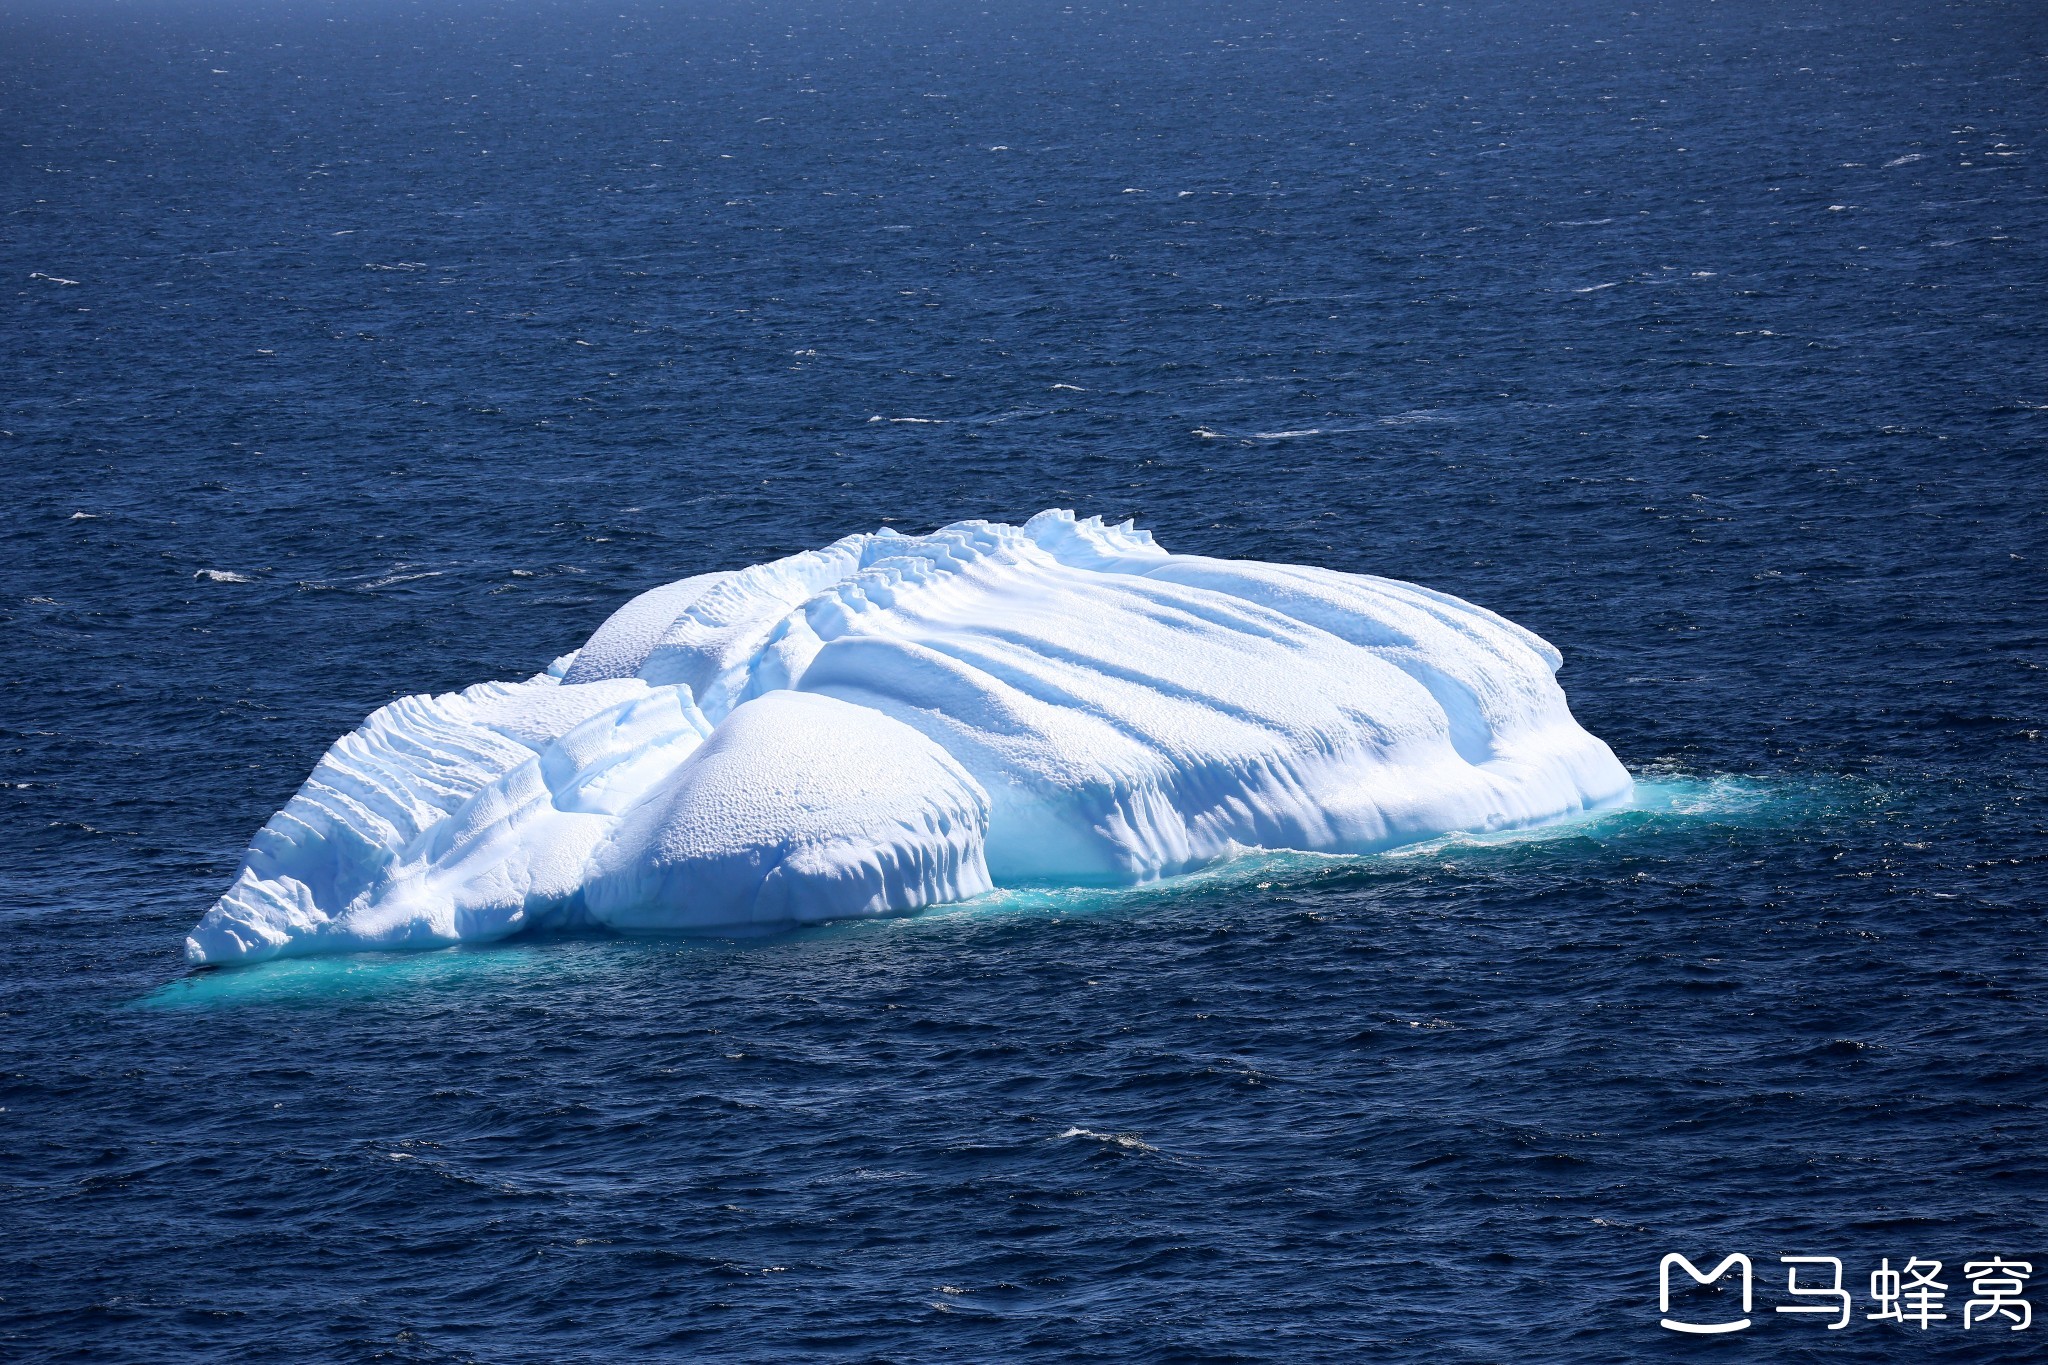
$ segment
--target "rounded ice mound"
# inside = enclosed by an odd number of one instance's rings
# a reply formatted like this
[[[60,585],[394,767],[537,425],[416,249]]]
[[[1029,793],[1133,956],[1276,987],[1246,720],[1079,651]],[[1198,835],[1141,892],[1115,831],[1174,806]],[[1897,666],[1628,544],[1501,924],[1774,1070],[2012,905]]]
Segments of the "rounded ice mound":
[[[1576,724],[1554,677],[1561,657],[1539,637],[1479,607],[1411,584],[1314,568],[1167,554],[1144,531],[1047,511],[1020,527],[970,520],[915,538],[885,530],[763,565],[683,579],[630,600],[582,648],[531,680],[392,702],[331,748],[297,795],[256,835],[237,880],[186,940],[193,963],[246,962],[286,954],[485,941],[532,928],[605,927],[626,932],[746,932],[964,899],[1005,881],[1130,883],[1181,871],[1249,847],[1364,853],[1451,832],[1535,824],[1627,798],[1632,782],[1605,745]]]
[[[696,752],[626,815],[590,862],[584,905],[592,921],[620,930],[737,932],[900,910],[964,898],[991,889],[983,857],[988,816],[985,793],[949,755],[918,732],[877,712],[816,694],[778,690],[737,706]]]

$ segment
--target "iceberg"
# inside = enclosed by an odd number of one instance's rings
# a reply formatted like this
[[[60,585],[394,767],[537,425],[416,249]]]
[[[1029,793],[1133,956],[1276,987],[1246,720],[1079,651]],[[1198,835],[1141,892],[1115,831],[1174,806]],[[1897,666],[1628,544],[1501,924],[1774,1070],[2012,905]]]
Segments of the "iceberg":
[[[835,919],[901,913],[1021,883],[1132,884],[1195,868],[1251,848],[1364,854],[1453,832],[1525,827],[1627,799],[1632,779],[1604,743],[1578,726],[1554,677],[1562,657],[1545,640],[1483,608],[1406,582],[1300,566],[1171,554],[1135,527],[1049,510],[1018,526],[967,520],[918,537],[884,529],[766,564],[681,579],[627,601],[578,649],[533,678],[393,701],[331,747],[296,795],[255,836],[237,878],[185,941],[193,964],[240,964],[283,955],[480,943],[532,929],[742,935]]]

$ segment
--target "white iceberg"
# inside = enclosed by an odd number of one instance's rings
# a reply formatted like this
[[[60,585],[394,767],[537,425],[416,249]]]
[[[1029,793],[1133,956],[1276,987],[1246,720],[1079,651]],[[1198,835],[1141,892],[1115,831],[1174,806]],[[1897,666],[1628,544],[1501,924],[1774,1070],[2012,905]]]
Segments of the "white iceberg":
[[[1532,825],[1628,798],[1632,780],[1605,744],[1578,726],[1554,677],[1561,656],[1547,642],[1487,610],[1411,584],[1314,568],[1168,554],[1144,532],[1054,510],[1017,527],[970,520],[915,538],[884,529],[764,565],[683,579],[630,600],[579,650],[532,679],[392,702],[332,747],[297,794],[256,836],[235,882],[186,939],[190,962],[222,965],[285,955],[486,941],[534,928],[737,934],[967,899],[1001,883],[1139,883],[1253,848],[1365,853],[1444,834]]]

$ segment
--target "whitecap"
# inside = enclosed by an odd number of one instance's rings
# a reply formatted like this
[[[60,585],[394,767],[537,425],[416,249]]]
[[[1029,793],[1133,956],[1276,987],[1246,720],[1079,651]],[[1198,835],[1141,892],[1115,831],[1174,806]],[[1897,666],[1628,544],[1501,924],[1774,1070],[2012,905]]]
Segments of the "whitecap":
[[[211,569],[200,569],[193,574],[193,578],[211,582],[245,584],[257,581],[254,577],[231,571]]]
[[[373,579],[359,585],[360,590],[370,591],[399,584],[442,576],[442,571],[422,571],[413,573],[396,573]]]
[[[1158,1151],[1157,1147],[1144,1141],[1139,1135],[1126,1133],[1118,1134],[1106,1133],[1079,1127],[1070,1127],[1055,1136],[1054,1141],[1076,1138],[1083,1138],[1130,1151],[1153,1153]]]

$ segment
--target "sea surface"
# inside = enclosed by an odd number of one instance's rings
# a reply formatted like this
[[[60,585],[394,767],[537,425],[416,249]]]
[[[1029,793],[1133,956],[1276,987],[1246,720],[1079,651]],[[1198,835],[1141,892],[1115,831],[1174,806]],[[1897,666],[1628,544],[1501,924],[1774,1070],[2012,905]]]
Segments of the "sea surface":
[[[0,1356],[11,1361],[1232,1360],[2018,1360],[2048,1347],[2048,10],[2035,3],[1761,0],[1595,4],[714,0],[688,5],[5,0],[0,19]],[[536,672],[643,588],[871,531],[1052,508],[1138,520],[1171,549],[1402,576],[1491,606],[1558,644],[1575,713],[1640,776],[1638,805],[1549,830],[1351,859],[1272,854],[1122,893],[1019,887],[971,905],[742,943],[569,939],[188,973],[180,942],[329,742],[390,698]],[[1721,1341],[1660,1328],[1659,1260],[1754,1261],[1753,1326]],[[1871,1270],[1940,1259],[1948,1317],[1923,1328],[1867,1320]],[[1969,1260],[2028,1260],[2039,1321],[1962,1324]],[[1785,1314],[1787,1254],[1840,1257],[1855,1321]],[[1734,1317],[1733,1279],[1674,1299],[1695,1322]]]

